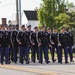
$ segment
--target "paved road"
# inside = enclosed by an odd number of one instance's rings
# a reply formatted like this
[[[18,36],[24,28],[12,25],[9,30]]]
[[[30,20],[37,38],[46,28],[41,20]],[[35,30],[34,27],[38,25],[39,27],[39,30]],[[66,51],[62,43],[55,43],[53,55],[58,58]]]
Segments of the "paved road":
[[[37,61],[35,64],[31,62],[29,65],[24,64],[24,65],[19,64],[21,63],[16,64],[12,63],[9,65],[2,65],[4,66],[0,65],[0,75],[11,75],[9,74],[14,75],[14,73],[17,75],[17,74],[20,75],[75,75],[75,62],[67,64],[63,63],[64,64],[60,64],[56,62],[57,63],[52,63],[52,62],[48,64],[42,63],[44,64],[39,64]],[[9,70],[10,69],[12,70]]]
[[[0,68],[0,75],[41,75],[36,73],[31,73],[19,71],[14,70],[4,69]]]

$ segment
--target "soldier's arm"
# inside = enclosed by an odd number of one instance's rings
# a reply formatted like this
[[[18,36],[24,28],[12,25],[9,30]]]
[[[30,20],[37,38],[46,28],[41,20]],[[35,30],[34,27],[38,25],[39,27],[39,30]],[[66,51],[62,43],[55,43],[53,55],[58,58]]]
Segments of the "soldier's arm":
[[[31,33],[29,38],[32,45],[33,42],[32,41],[32,33]]]
[[[10,41],[12,45],[13,43],[13,32],[11,32],[10,37]]]
[[[71,32],[72,36],[71,38],[72,44],[74,47],[74,41],[73,34]]]
[[[16,39],[19,44],[20,41],[20,34],[22,32],[20,32],[18,33],[17,34]]]
[[[40,35],[41,36],[39,31],[38,35],[38,39],[37,37],[38,41],[38,46],[42,45],[41,44],[41,39]]]

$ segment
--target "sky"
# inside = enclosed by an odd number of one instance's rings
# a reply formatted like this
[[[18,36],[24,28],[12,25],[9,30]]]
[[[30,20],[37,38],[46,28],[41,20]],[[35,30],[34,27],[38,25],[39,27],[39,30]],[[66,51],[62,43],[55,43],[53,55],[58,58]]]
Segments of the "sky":
[[[1,22],[1,18],[7,18],[7,22],[9,20],[14,20],[15,19],[16,9],[16,0],[0,0],[1,4],[0,2],[0,24]],[[24,10],[34,10],[37,6],[39,9],[41,1],[42,0],[21,0],[22,6],[21,5],[22,9],[22,13],[23,11]],[[69,0],[69,2],[73,2],[75,5],[75,0]]]

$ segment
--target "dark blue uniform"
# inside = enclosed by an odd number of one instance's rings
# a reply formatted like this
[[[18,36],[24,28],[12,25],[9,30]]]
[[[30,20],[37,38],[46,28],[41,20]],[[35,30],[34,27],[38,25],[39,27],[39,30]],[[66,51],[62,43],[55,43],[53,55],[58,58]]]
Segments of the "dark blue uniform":
[[[29,53],[31,49],[31,61],[32,59],[32,51],[30,39],[30,34],[34,31],[30,30],[30,32],[28,29],[27,33],[28,33],[27,39],[28,37],[28,41],[29,51]]]
[[[26,32],[21,32],[23,31],[19,32],[18,37],[18,42],[21,42],[21,44],[19,44],[20,50],[20,63],[23,64],[24,60],[23,62],[23,58],[25,55],[26,64],[30,63],[29,62],[29,53],[28,40],[28,33]]]
[[[19,31],[16,30],[12,31],[11,35],[12,39],[11,40],[13,52],[13,60],[16,64],[17,62],[17,57],[18,45],[17,38],[18,32]]]
[[[52,49],[51,38],[51,33],[48,33],[48,44],[51,55],[52,57]]]
[[[8,35],[10,47],[9,50],[9,63],[11,58],[11,61],[13,59],[12,56],[13,56],[12,52],[12,48],[11,39],[11,35],[12,31],[10,30],[8,30],[8,34],[10,35]]]
[[[60,58],[59,62],[62,63],[62,49],[64,49],[65,61],[66,64],[68,61],[68,55],[67,42],[67,37],[66,33],[59,33],[59,44],[60,42],[61,46],[59,46],[59,54]]]
[[[73,36],[72,32],[66,32],[66,38],[67,46],[70,57],[70,61],[72,62],[73,61],[73,57],[72,46],[74,46],[73,37]]]
[[[38,33],[34,32],[32,32],[30,36],[31,45],[32,49],[32,60],[35,64],[36,56],[36,52],[38,56],[38,44],[37,37]],[[34,46],[33,44],[34,42]]]
[[[4,45],[5,41],[5,35],[4,31],[0,31],[0,60],[1,64],[3,64],[4,58],[4,49],[5,43]]]
[[[46,32],[40,31],[38,34],[38,42],[41,43],[41,46],[39,46],[39,62],[42,63],[43,63],[43,57],[42,53],[44,52],[44,56],[46,64],[47,63],[49,63],[48,58],[49,60],[48,55],[48,33]]]
[[[59,51],[58,51],[58,33],[53,33],[51,34],[51,43],[52,43],[52,61],[55,62],[55,59],[54,59],[55,48],[57,53],[58,61],[59,61],[59,56],[58,56]],[[52,42],[54,42],[52,43]],[[54,44],[53,44],[54,43]]]
[[[5,43],[5,63],[7,64],[11,63],[9,61],[9,54],[10,42],[10,35],[9,31],[5,31],[5,41],[4,39]]]

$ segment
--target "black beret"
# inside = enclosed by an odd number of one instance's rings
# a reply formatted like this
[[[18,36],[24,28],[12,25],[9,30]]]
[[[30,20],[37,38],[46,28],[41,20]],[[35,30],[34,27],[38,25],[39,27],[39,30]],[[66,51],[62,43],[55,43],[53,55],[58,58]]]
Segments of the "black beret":
[[[52,28],[48,27],[47,30],[51,29]]]
[[[22,25],[21,28],[25,27],[25,25]]]
[[[55,27],[54,27],[53,30],[57,28]]]
[[[34,27],[34,29],[37,29],[39,27]]]
[[[32,26],[30,25],[28,25],[27,28]]]
[[[20,26],[18,25],[20,24],[16,24],[16,27]]]
[[[40,28],[43,29],[41,28],[46,27],[44,25]]]
[[[65,29],[65,27],[60,28],[63,29]]]

